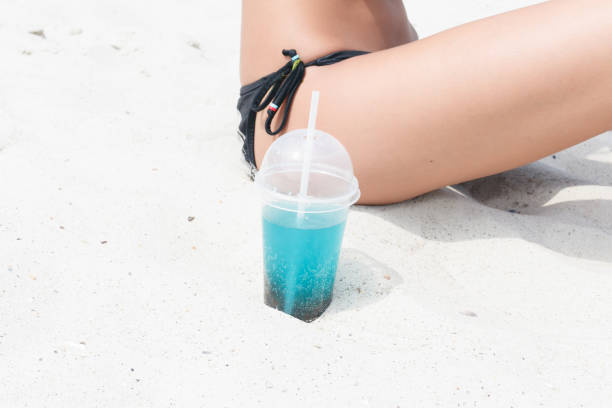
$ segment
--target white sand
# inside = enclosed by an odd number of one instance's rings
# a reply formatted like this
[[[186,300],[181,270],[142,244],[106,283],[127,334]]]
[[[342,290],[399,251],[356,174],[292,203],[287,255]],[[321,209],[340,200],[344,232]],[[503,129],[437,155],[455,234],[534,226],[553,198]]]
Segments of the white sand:
[[[604,407],[612,398],[612,300],[612,135],[606,135],[520,170],[430,194],[403,204],[378,208],[356,208],[349,221],[333,305],[320,320],[308,325],[263,306],[260,225],[256,194],[244,171],[235,134],[238,75],[239,2],[114,0],[1,0],[0,11],[0,407],[374,406]],[[407,3],[417,29],[427,35],[455,24],[529,3],[509,0],[460,2],[442,0]],[[43,28],[46,39],[27,32]]]

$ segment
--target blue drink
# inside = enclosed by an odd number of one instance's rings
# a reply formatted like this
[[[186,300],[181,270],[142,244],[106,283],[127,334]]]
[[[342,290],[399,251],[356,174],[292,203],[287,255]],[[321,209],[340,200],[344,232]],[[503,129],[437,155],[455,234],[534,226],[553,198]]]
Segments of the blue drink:
[[[263,206],[264,302],[270,306],[305,321],[311,321],[319,317],[331,303],[333,289],[343,234],[349,209],[361,196],[349,154],[340,142],[327,133],[310,129],[292,130],[270,144],[255,178],[255,183],[261,195]]]
[[[335,277],[348,209],[344,209],[327,213],[316,213],[308,212],[300,214],[264,205],[263,214],[264,273],[264,301],[268,305],[305,321],[312,321],[321,315],[331,302]]]

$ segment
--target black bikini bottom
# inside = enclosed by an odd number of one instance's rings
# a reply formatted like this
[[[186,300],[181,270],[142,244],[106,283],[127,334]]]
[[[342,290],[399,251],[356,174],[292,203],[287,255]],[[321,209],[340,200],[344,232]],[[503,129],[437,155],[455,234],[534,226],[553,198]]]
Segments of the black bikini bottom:
[[[295,94],[304,77],[306,67],[331,65],[352,57],[368,53],[363,51],[339,51],[307,63],[302,62],[295,50],[283,50],[284,55],[292,59],[279,70],[241,88],[237,107],[241,115],[238,133],[243,142],[242,152],[250,168],[252,177],[256,170],[254,150],[254,138],[256,114],[267,108],[268,117],[265,124],[266,132],[270,135],[275,135],[281,132],[285,126],[290,108]],[[271,129],[272,120],[279,109],[285,103],[282,120],[277,129]]]

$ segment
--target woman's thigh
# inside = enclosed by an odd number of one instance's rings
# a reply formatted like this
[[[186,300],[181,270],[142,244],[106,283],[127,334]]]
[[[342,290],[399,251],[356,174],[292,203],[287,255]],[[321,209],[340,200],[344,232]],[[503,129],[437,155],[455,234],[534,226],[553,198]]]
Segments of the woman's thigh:
[[[612,128],[612,34],[612,3],[608,0],[553,1],[471,23],[410,44],[354,58],[332,66],[309,68],[292,108],[287,130],[306,127],[311,90],[318,89],[321,93],[318,127],[338,138],[351,154],[362,191],[362,204],[377,204],[401,201],[443,186],[493,174],[531,162]],[[274,139],[263,131],[263,121],[260,116],[256,133],[256,157],[259,164],[268,146]]]

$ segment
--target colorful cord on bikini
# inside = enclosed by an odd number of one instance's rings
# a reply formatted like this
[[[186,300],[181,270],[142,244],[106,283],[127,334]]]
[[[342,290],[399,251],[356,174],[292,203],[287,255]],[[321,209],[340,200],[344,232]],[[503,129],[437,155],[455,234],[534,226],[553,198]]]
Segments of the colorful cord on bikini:
[[[282,50],[283,55],[292,58],[283,67],[270,76],[262,87],[251,108],[254,111],[258,112],[264,110],[267,106],[267,118],[265,122],[265,130],[270,135],[276,135],[282,131],[286,124],[291,106],[296,92],[304,77],[306,65],[304,64],[295,50]],[[272,122],[279,109],[286,102],[281,122],[276,130],[271,129]]]

